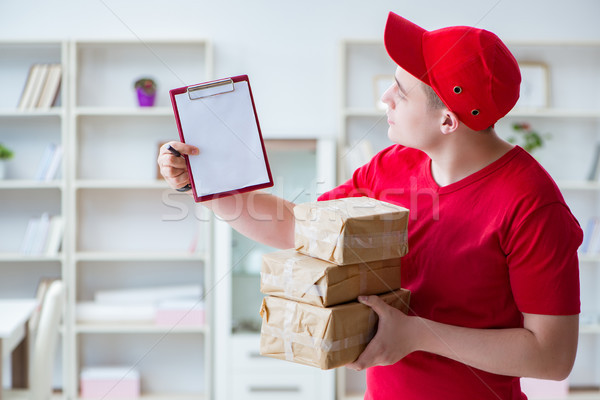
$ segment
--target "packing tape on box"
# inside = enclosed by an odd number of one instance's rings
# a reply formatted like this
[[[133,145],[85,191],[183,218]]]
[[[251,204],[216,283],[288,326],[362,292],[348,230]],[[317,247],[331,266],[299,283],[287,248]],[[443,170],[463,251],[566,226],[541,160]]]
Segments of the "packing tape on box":
[[[297,311],[298,303],[291,301],[286,304],[283,328],[269,326],[263,323],[261,327],[261,334],[269,335],[282,340],[284,349],[285,359],[292,362],[294,359],[292,344],[297,344],[327,352],[334,352],[361,345],[369,342],[375,334],[376,329],[372,329],[367,333],[363,333],[346,338],[336,340],[317,338],[305,333],[296,333],[291,330],[293,320]],[[368,325],[375,327],[378,318],[375,312],[371,309],[369,312]]]
[[[284,351],[286,360],[290,361],[293,360],[293,356],[291,332],[291,325],[295,314],[297,310],[297,303],[293,302],[289,302],[286,304],[285,319],[284,317],[283,333]]]
[[[261,280],[266,284],[279,288],[288,296],[301,296],[307,294],[322,297],[324,296],[324,289],[319,285],[313,284],[309,284],[305,286],[301,286],[294,282],[294,280],[289,277],[280,275],[261,273]]]
[[[311,226],[296,224],[296,232],[306,238],[310,241],[310,246],[314,246],[318,241],[333,244],[341,248],[342,244],[341,240],[344,239],[343,246],[353,248],[379,248],[397,246],[406,243],[407,239],[407,231],[380,232],[361,234],[345,235],[343,236],[335,232],[329,232],[325,233],[316,226],[312,225]]]
[[[280,289],[285,294],[292,297],[300,297],[306,295],[311,295],[323,298],[326,294],[326,282],[320,285],[313,282],[302,285],[295,280],[293,274],[294,269],[301,260],[306,259],[306,256],[301,255],[296,257],[292,257],[285,261],[283,274],[279,275],[266,273],[261,272],[261,279],[264,283]],[[358,265],[359,283],[359,293],[362,294],[366,292],[368,285],[367,286],[368,272],[372,270],[367,263],[362,263]]]
[[[349,215],[348,207],[353,205],[351,203],[347,203],[343,201],[339,201],[336,206],[336,202],[329,202],[324,207],[322,202],[319,206],[313,206],[309,211],[307,216],[309,221],[314,221],[323,219],[322,214],[326,211],[331,211],[336,214]],[[360,205],[355,205],[352,207],[359,208],[374,208],[381,207],[382,202],[371,198],[365,197]],[[335,218],[330,217],[330,220],[334,220]]]

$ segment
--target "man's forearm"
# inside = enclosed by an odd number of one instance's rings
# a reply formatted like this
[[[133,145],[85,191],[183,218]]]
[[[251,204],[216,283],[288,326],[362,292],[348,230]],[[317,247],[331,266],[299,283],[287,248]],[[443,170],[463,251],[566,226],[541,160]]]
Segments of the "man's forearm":
[[[208,201],[203,203],[221,219],[227,222],[237,231],[250,238],[264,244],[281,249],[292,248],[294,244],[294,221],[293,210],[294,204],[279,197],[262,192],[249,192]]]
[[[529,330],[525,328],[503,329],[476,329],[453,326],[416,318],[412,321],[415,329],[419,330],[419,349],[447,357],[478,369],[497,374],[513,376],[526,376],[547,379],[562,380],[568,375],[572,367],[577,347],[577,316],[535,316],[558,319],[562,317],[563,324],[557,322],[552,328],[555,332]]]

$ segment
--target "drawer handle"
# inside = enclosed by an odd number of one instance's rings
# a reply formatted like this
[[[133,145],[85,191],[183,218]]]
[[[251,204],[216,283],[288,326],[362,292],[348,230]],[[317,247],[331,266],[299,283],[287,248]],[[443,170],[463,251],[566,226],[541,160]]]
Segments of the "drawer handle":
[[[278,387],[260,386],[252,386],[248,388],[250,392],[272,392],[270,393],[279,392],[284,392],[289,393],[296,392],[300,392],[301,390],[299,387],[295,386],[282,386]]]

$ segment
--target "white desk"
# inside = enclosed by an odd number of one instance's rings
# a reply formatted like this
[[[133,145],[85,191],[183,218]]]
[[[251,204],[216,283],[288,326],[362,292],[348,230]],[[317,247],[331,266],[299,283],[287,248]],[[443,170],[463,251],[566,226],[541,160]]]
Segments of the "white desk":
[[[28,328],[27,323],[36,307],[37,303],[36,299],[0,299],[0,361],[4,360],[4,357],[8,357],[26,337]],[[2,399],[2,362],[0,362],[0,400]],[[27,357],[27,348],[24,352],[25,357]],[[27,360],[23,360],[26,367],[27,365]],[[13,375],[17,372],[18,371],[13,371]]]

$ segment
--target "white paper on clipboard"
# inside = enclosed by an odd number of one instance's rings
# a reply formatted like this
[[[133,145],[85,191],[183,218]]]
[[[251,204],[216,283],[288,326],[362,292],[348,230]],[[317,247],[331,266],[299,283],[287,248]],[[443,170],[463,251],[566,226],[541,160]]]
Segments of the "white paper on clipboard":
[[[193,98],[186,91],[173,96],[178,112],[181,134],[187,143],[200,148],[200,155],[188,157],[196,198],[235,191],[250,187],[265,185],[272,186],[272,180],[263,147],[262,139],[256,118],[248,81],[242,80],[234,83],[233,91]]]

